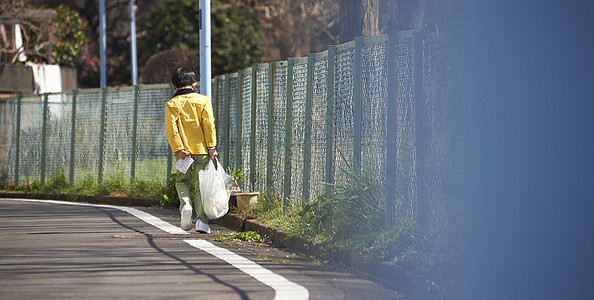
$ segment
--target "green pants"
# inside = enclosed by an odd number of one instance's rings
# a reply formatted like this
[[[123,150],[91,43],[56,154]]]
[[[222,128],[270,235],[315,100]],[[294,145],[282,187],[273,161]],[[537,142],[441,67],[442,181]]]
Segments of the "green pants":
[[[199,175],[199,170],[207,169],[210,159],[208,154],[192,154],[191,156],[194,161],[186,173],[185,175],[177,170],[176,184],[176,188],[180,201],[180,205],[179,209],[181,210],[185,204],[192,204],[190,193],[190,185],[192,181],[194,185],[194,203],[193,207],[198,219],[202,221],[203,223],[208,224],[208,220],[206,215],[203,210],[200,192]]]

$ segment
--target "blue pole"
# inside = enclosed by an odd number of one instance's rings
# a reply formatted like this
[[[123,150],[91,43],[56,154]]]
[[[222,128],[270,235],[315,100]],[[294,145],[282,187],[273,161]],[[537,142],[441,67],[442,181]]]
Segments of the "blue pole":
[[[137,59],[136,38],[136,34],[135,13],[135,9],[134,0],[129,0],[129,15],[130,25],[131,59],[131,79],[132,85],[138,85],[137,78]]]
[[[99,0],[99,10],[100,32],[100,87],[106,87],[106,35],[105,30],[106,32],[105,9],[105,0]]]
[[[200,52],[200,93],[211,99],[211,52],[210,11],[210,0],[199,0],[199,20]]]

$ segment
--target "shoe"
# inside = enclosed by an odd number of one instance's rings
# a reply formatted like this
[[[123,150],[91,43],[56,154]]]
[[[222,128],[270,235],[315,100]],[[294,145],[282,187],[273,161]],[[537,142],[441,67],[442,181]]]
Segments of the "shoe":
[[[192,227],[192,208],[189,204],[185,204],[181,212],[181,218],[180,225],[181,229],[186,231],[191,229]]]
[[[200,233],[204,233],[209,234],[211,233],[211,230],[208,224],[203,223],[202,221],[198,219],[196,223],[196,231]]]

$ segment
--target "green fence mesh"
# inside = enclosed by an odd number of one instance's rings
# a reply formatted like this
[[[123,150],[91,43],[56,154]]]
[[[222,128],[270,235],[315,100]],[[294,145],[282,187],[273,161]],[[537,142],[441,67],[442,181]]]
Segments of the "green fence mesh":
[[[241,161],[240,168],[245,175],[245,179],[242,182],[241,190],[251,190],[252,188],[253,178],[251,165],[252,153],[253,139],[252,132],[253,110],[252,87],[252,68],[246,68],[241,74],[240,100],[241,106],[241,140],[240,139],[241,145]]]
[[[233,73],[228,76],[229,84],[229,108],[227,112],[228,114],[229,126],[227,142],[228,143],[229,163],[229,167],[232,169],[237,169],[241,168],[239,161],[239,138],[241,119],[239,115],[241,111],[240,107],[239,86],[239,73]]]
[[[20,149],[19,156],[19,168],[18,172],[19,176],[19,182],[29,182],[33,180],[40,180],[41,176],[42,140],[42,132],[41,128],[43,116],[43,100],[41,96],[27,96],[22,98],[21,103],[20,129],[19,140]]]
[[[125,176],[125,174],[130,174],[130,164],[132,156],[134,153],[132,149],[133,114],[134,102],[134,91],[132,87],[127,87],[113,90],[107,90],[105,102],[105,117],[103,132],[103,177]]]
[[[9,100],[0,102],[0,126],[2,126],[2,130],[0,130],[0,181],[8,183],[14,183],[16,164],[16,155],[17,151],[16,147],[17,143],[16,139],[17,137],[17,119],[18,121],[17,107],[18,107],[16,97]]]
[[[287,77],[288,67],[287,62],[278,62],[274,63],[273,86],[273,96],[272,137],[271,141],[272,145],[271,162],[272,192],[280,199],[282,199],[284,188],[285,154],[284,149],[286,133],[286,120],[287,116],[286,112],[287,96]]]
[[[451,131],[452,79],[451,42],[447,36],[424,34],[418,30],[359,39],[307,57],[258,65],[234,73],[217,76],[213,82],[213,107],[216,118],[218,149],[222,164],[231,169],[239,168],[247,177],[240,183],[243,190],[268,191],[280,198],[310,201],[330,188],[328,184],[345,180],[344,171],[360,162],[362,171],[369,172],[391,193],[385,197],[391,214],[387,220],[406,219],[419,221],[424,227],[435,228],[446,225],[451,214],[448,175],[451,170]],[[164,104],[171,96],[172,91],[169,84],[81,90],[55,94],[31,95],[0,100],[0,123],[4,129],[0,135],[0,181],[7,183],[24,183],[48,178],[61,171],[76,184],[89,175],[94,181],[115,175],[131,180],[155,181],[165,184],[171,154],[164,132]],[[388,138],[394,147],[388,150]]]
[[[255,139],[254,143],[255,151],[254,189],[257,191],[262,191],[266,188],[266,184],[268,160],[268,155],[269,115],[269,107],[270,103],[269,94],[269,66],[267,64],[257,66],[255,76],[256,83],[255,114]]]
[[[325,187],[326,155],[326,141],[327,137],[326,126],[326,121],[328,117],[327,110],[327,102],[328,58],[327,51],[314,56],[313,74],[312,83],[312,96],[311,127],[310,135],[311,139],[311,150],[310,148],[311,163],[309,180],[310,194],[310,198],[314,198],[323,192]]]
[[[291,139],[290,143],[291,155],[291,167],[290,172],[291,176],[290,189],[290,195],[287,196],[292,199],[301,197],[303,184],[303,164],[304,162],[303,151],[305,144],[305,112],[307,88],[307,66],[308,59],[305,57],[294,60],[292,84],[292,97],[291,126]]]
[[[387,50],[387,36],[377,36],[379,37],[363,40],[362,51],[362,100],[363,98],[362,109],[361,140],[361,160],[365,170],[370,172],[383,186],[383,180],[385,177],[385,164],[376,162],[384,162],[386,159],[386,134],[387,130],[386,126],[387,118],[387,62],[386,58]]]
[[[387,166],[388,168],[393,167],[396,169],[396,176],[394,184],[396,188],[396,193],[395,213],[400,217],[411,217],[415,215],[416,199],[417,194],[415,161],[416,157],[415,140],[415,104],[414,83],[413,40],[412,36],[398,36],[397,45],[396,57],[392,58],[396,64],[396,77],[394,80],[397,84],[397,110],[396,143],[397,147],[396,151],[395,166]]]
[[[77,96],[75,121],[76,119],[74,146],[74,162],[75,166],[74,177],[74,183],[81,182],[84,178],[89,176],[98,180],[98,172],[100,156],[100,138],[102,134],[102,130],[101,126],[102,122],[101,118],[102,104],[102,93],[100,89],[91,89],[89,90],[81,90]]]
[[[72,134],[72,92],[69,93],[48,95],[46,127],[45,144],[45,168],[46,176],[52,177],[58,172],[63,172],[67,179],[69,178]]]
[[[216,117],[217,141],[218,145],[219,145],[218,150],[219,159],[221,163],[224,167],[228,166],[229,159],[228,152],[228,145],[226,138],[228,135],[228,114],[224,113],[228,110],[228,96],[226,84],[225,76],[218,76],[215,81],[216,85],[215,96],[212,97],[216,99],[215,113]]]
[[[136,148],[136,168],[135,173],[137,178],[147,181],[155,180],[159,182],[165,182],[167,176],[166,172],[168,157],[170,154],[170,148],[164,133],[164,110],[165,104],[171,96],[171,92],[168,85],[153,85],[140,87],[138,100]]]
[[[452,125],[452,105],[451,101],[453,84],[451,47],[447,36],[435,35],[427,35],[425,39],[423,61],[423,97],[427,100],[424,109],[424,116],[423,135],[425,139],[423,152],[425,156],[423,169],[424,179],[424,197],[427,201],[424,213],[426,214],[426,227],[430,230],[435,231],[440,228],[450,225],[451,217],[454,212],[453,196],[450,190],[451,184],[449,175],[452,171]]]

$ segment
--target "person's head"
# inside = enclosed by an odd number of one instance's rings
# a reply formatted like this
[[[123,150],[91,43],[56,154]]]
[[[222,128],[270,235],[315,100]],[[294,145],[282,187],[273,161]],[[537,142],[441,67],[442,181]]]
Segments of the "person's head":
[[[194,85],[196,82],[196,75],[192,69],[188,67],[181,67],[179,68],[173,72],[172,77],[172,83],[175,88],[180,88]]]

